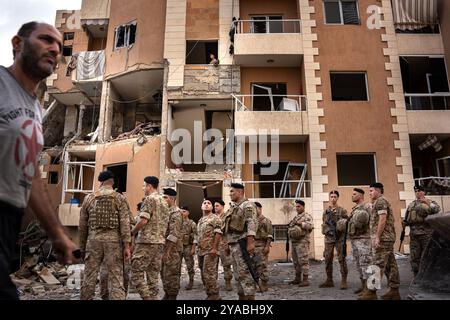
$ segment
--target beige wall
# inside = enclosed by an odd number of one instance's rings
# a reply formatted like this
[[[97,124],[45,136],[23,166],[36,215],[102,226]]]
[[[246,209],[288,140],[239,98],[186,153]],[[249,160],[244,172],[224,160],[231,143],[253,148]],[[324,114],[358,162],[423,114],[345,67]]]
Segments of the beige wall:
[[[137,64],[144,64],[161,63],[163,59],[164,39],[166,8],[166,0],[154,0],[150,1],[144,0],[130,0],[126,1],[118,0],[111,0],[111,7],[107,44],[106,49],[106,68],[105,77],[110,76],[125,71],[129,68]],[[120,48],[114,52],[115,32],[115,28],[123,24],[128,23],[135,20],[137,21],[137,32],[135,44],[130,48]],[[126,60],[129,63],[125,64]]]
[[[257,82],[262,83],[260,82],[273,83],[278,82],[287,83],[287,91],[288,95],[299,95],[303,93],[302,85],[301,68],[266,68],[262,67],[258,68],[241,68],[241,88],[242,94],[251,94],[251,84]]]
[[[240,2],[240,19],[245,20],[250,20],[251,15],[262,15],[271,14],[282,15],[284,19],[298,19],[297,1],[293,0],[279,0],[275,1],[271,0],[247,0]]]
[[[219,39],[219,0],[187,0],[186,27],[186,40],[206,40]]]
[[[320,54],[316,60],[320,65],[320,74],[322,78],[322,84],[319,89],[323,94],[323,100],[318,105],[326,110],[320,123],[325,125],[326,133],[322,135],[327,144],[327,148],[321,154],[327,158],[327,165],[324,169],[324,174],[328,176],[328,183],[325,187],[326,193],[336,188],[341,194],[341,202],[349,211],[352,206],[350,200],[352,187],[338,187],[336,160],[336,153],[349,152],[376,153],[378,180],[385,185],[386,196],[393,206],[398,235],[400,231],[400,209],[406,205],[399,200],[399,192],[404,188],[397,181],[397,174],[401,174],[401,168],[396,165],[396,157],[400,156],[399,152],[394,149],[394,140],[398,140],[398,135],[393,133],[393,118],[390,110],[394,105],[389,100],[389,89],[386,78],[391,74],[384,69],[387,61],[383,55],[384,45],[381,40],[381,35],[385,30],[368,30],[365,23],[367,19],[366,8],[370,5],[379,5],[379,1],[373,0],[360,0],[359,5],[362,25],[325,25],[324,21],[322,1],[315,1],[318,40],[317,44]],[[369,102],[331,102],[330,71],[367,71],[369,94]]]
[[[448,1],[443,0],[441,1],[440,2],[441,6],[439,15],[441,20],[441,30],[445,53],[446,58],[447,68],[449,68],[450,64],[450,2]]]

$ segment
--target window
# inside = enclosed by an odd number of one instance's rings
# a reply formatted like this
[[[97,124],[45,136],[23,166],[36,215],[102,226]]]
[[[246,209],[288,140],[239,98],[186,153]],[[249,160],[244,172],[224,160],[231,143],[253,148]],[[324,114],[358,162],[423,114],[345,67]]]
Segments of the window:
[[[375,156],[374,154],[337,154],[338,185],[341,186],[367,186],[376,181]]]
[[[331,72],[330,75],[332,95],[332,101],[368,101],[367,77],[365,72]]]
[[[218,59],[218,41],[192,41],[188,40],[186,47],[186,64],[208,64],[212,63],[211,54],[214,55],[215,59]]]
[[[119,165],[113,165],[105,168],[113,173],[115,177],[114,179],[115,181],[114,187],[118,192],[122,193],[126,192],[127,180],[127,164],[123,164]]]
[[[255,17],[251,17],[252,22],[251,25],[251,33],[283,33],[283,27],[282,16],[253,16]]]
[[[49,184],[53,185],[58,184],[58,172],[54,171],[50,171],[48,174],[48,184]]]
[[[134,44],[136,40],[137,23],[136,22],[132,22],[132,23],[126,25],[120,26],[115,29],[115,49],[118,49],[124,47],[128,47]]]
[[[252,103],[252,111],[273,111],[278,110],[278,108],[282,102],[284,97],[286,97],[287,93],[287,83],[253,83],[251,86],[253,96]]]
[[[274,225],[273,228],[273,232],[274,242],[281,242],[281,241],[285,242],[287,239],[287,232],[288,228],[287,225]]]
[[[64,33],[64,41],[73,40],[74,38],[74,33],[72,32],[67,32],[69,33]]]
[[[356,25],[360,24],[359,17],[357,2],[355,1],[348,1],[328,0],[324,0],[325,22],[327,24],[351,24]]]
[[[63,46],[63,56],[66,57],[72,56],[73,47],[71,46]]]

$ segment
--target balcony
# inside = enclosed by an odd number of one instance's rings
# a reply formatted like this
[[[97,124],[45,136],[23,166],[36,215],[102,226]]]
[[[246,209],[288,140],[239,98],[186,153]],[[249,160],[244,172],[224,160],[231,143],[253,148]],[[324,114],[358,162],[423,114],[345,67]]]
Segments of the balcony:
[[[212,96],[225,95],[228,99],[231,92],[240,92],[240,69],[238,66],[226,65],[212,66],[214,65],[186,65],[184,75],[184,84],[183,93],[187,95],[201,95]]]
[[[296,136],[308,134],[308,119],[306,111],[306,96],[298,95],[233,95],[235,106],[235,123],[236,135],[254,135],[261,130],[278,130],[280,136]]]
[[[410,133],[413,134],[450,133],[450,93],[434,93],[432,94],[405,94],[408,124]]]
[[[234,53],[235,61],[237,65],[252,67],[263,66],[281,67],[300,66],[303,53],[303,45],[301,31],[301,20],[293,19],[285,20],[241,20],[235,21],[234,30]]]
[[[109,0],[83,0],[81,7],[81,24],[84,30],[86,30],[95,38],[105,38],[107,35],[109,20],[110,7],[111,1]]]

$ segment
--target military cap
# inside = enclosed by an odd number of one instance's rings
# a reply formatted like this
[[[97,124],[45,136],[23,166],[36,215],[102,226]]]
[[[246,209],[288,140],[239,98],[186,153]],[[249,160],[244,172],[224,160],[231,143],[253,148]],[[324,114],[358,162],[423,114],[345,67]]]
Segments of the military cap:
[[[243,184],[237,183],[232,183],[231,186],[231,188],[237,189],[241,189],[243,190],[245,188]]]
[[[357,192],[363,195],[365,194],[364,190],[363,190],[359,188],[354,188],[353,191]]]
[[[183,206],[179,208],[182,210],[189,211],[189,207],[187,206]]]
[[[262,204],[259,202],[254,202],[257,208],[262,208]]]
[[[370,188],[373,188],[384,189],[384,187],[382,183],[376,182],[374,184],[373,182],[370,186]]]
[[[151,176],[149,176],[144,178],[144,182],[153,186],[157,187],[159,184],[159,179],[157,177]]]
[[[301,204],[299,205],[305,206],[305,202],[304,201],[299,199],[300,200],[296,200],[295,203],[297,204]]]
[[[177,196],[177,192],[174,189],[170,188],[164,188],[163,190],[163,194],[166,195],[174,197]]]
[[[419,191],[423,191],[424,193],[425,189],[424,187],[419,185],[420,186],[415,186],[414,189],[415,192]]]
[[[114,175],[111,171],[107,170],[108,171],[104,171],[99,174],[98,179],[99,182],[104,182],[110,179],[114,179]]]

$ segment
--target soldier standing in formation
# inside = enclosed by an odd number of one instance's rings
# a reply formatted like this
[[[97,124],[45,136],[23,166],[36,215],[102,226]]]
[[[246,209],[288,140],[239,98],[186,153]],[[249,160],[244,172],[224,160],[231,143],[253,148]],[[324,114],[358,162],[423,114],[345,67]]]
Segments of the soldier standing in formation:
[[[297,284],[301,287],[309,286],[309,263],[310,241],[310,235],[314,227],[312,216],[305,212],[305,203],[301,200],[295,200],[297,214],[289,224],[288,227],[288,233],[292,243],[292,256],[295,269],[295,279],[289,283],[292,284]]]
[[[176,300],[180,289],[181,263],[181,259],[183,250],[182,235],[181,229],[182,227],[182,218],[181,211],[175,204],[177,193],[174,189],[167,188],[163,190],[164,198],[169,207],[169,221],[166,233],[166,240],[162,262],[162,268],[161,273],[163,285],[165,293],[163,300]]]
[[[238,241],[245,238],[247,245],[247,251],[251,257],[254,253],[255,247],[254,239],[257,231],[256,210],[254,204],[245,198],[244,189],[243,184],[233,183],[230,190],[230,196],[232,204],[225,215],[223,229],[223,233],[226,238],[231,254],[233,261],[233,268],[238,285],[238,292],[239,300],[255,300],[255,284],[248,267],[243,257],[243,253],[238,242]]]
[[[400,300],[399,287],[400,283],[397,263],[394,254],[394,245],[396,237],[394,222],[394,218],[391,206],[387,199],[383,196],[384,190],[384,186],[380,183],[373,183],[370,187],[369,195],[372,201],[372,208],[370,218],[370,230],[372,245],[372,263],[381,269],[380,280],[384,272],[388,280],[389,291],[380,298],[387,300]],[[361,297],[362,300],[368,300],[377,299],[376,288],[365,291]]]
[[[202,218],[198,222],[197,240],[198,246],[198,257],[199,267],[201,271],[201,277],[207,296],[207,300],[221,300],[217,281],[218,275],[218,268],[219,244],[221,239],[222,231],[221,229],[222,225],[221,219],[217,215],[213,214],[213,204],[211,200],[205,199],[203,202],[201,207],[203,214]]]
[[[326,281],[318,287],[323,288],[334,287],[333,278],[333,266],[334,250],[336,249],[340,266],[341,276],[341,284],[340,289],[347,289],[347,277],[348,271],[345,258],[342,253],[342,246],[344,238],[344,234],[339,232],[337,229],[337,221],[347,218],[347,211],[338,205],[339,193],[338,191],[331,191],[329,195],[330,199],[330,206],[324,211],[323,216],[322,232],[325,236],[325,244],[324,253],[326,273],[327,277]]]
[[[226,291],[231,291],[233,290],[231,282],[233,275],[231,265],[232,267],[232,260],[226,237],[222,237],[221,242],[219,248],[220,257],[220,261],[223,267],[224,273],[224,278],[226,287],[225,288]],[[219,200],[214,203],[215,213],[221,220],[224,224],[225,211],[224,210],[225,204],[223,200]]]
[[[84,279],[81,289],[81,300],[93,300],[95,293],[95,289],[101,265],[105,260],[108,276],[109,299],[114,300],[126,300],[126,295],[123,280],[124,265],[130,258],[130,248],[131,238],[130,233],[129,206],[125,197],[113,189],[114,183],[114,176],[112,172],[106,171],[99,174],[98,180],[101,184],[99,190],[89,195],[85,198],[81,208],[79,228],[80,240],[80,248],[85,259],[85,270]]]
[[[131,278],[133,284],[143,300],[157,300],[159,288],[158,287],[159,274],[161,270],[161,264],[165,240],[165,234],[167,229],[169,218],[169,210],[167,204],[158,192],[159,179],[155,177],[146,177],[144,180],[144,192],[146,196],[140,208],[140,212],[138,216],[138,221],[132,231],[132,240],[137,235],[135,247],[133,251]]]
[[[367,281],[368,275],[366,271],[371,262],[371,252],[370,227],[369,221],[370,219],[370,213],[368,207],[364,202],[364,190],[355,187],[352,194],[352,200],[355,204],[349,217],[347,222],[348,226],[347,228],[349,237],[351,241],[352,251],[353,256],[356,263],[356,267],[359,274],[362,286],[353,293],[363,295],[363,292],[367,291]]]
[[[403,226],[410,226],[410,261],[414,277],[416,277],[419,270],[422,255],[432,236],[433,230],[425,220],[426,217],[440,212],[440,207],[436,202],[425,197],[425,189],[421,186],[414,187],[416,198],[408,207],[405,216],[407,221],[402,221]]]
[[[263,292],[269,291],[268,290],[269,273],[267,267],[271,244],[273,240],[273,229],[271,220],[265,217],[262,212],[262,206],[260,202],[255,202],[257,215],[257,226],[258,224],[255,240],[255,255],[259,257],[257,266],[257,270],[259,277],[261,281],[260,287]]]
[[[182,259],[184,258],[189,278],[189,282],[185,288],[187,290],[192,290],[194,282],[195,271],[194,268],[194,258],[196,246],[194,242],[197,232],[197,227],[194,221],[188,218],[190,213],[188,207],[182,207],[181,211],[183,219],[182,226],[182,236],[183,246]]]

